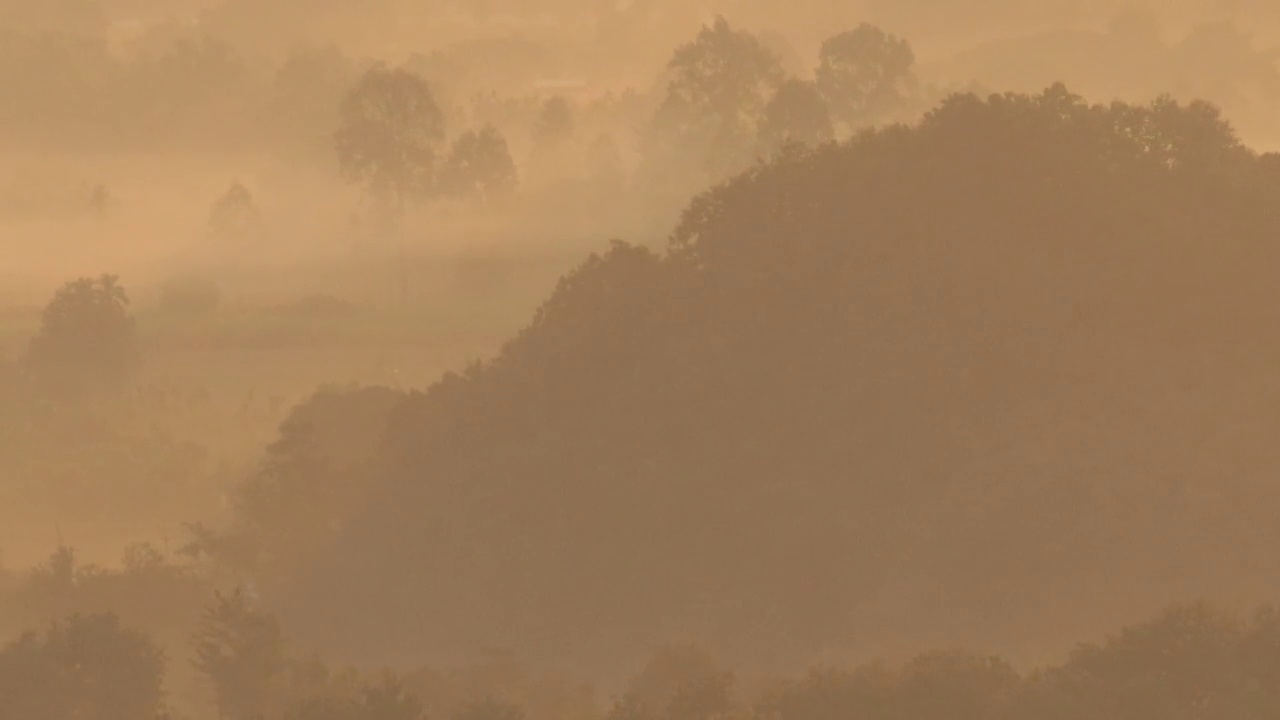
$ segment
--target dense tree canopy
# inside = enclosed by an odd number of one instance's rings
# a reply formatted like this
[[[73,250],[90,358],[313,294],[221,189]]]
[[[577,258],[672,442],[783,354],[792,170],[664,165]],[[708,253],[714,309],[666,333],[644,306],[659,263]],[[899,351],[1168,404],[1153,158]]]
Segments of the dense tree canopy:
[[[555,96],[548,99],[541,105],[533,127],[533,135],[535,140],[543,146],[553,146],[563,143],[572,137],[575,128],[574,108],[564,96]]]
[[[407,70],[375,66],[367,71],[343,99],[340,106],[340,126],[335,135],[335,144],[341,173],[350,181],[364,184],[375,197],[396,206],[429,191],[433,186],[437,149],[445,138],[444,117],[427,83]]]
[[[206,608],[199,630],[192,640],[195,667],[212,685],[220,715],[231,720],[248,720],[275,715],[281,700],[287,659],[284,652],[282,635],[275,617],[256,608],[251,598],[238,588],[234,593],[218,594],[214,603]]]
[[[443,191],[465,198],[492,199],[506,195],[514,191],[518,183],[518,174],[506,140],[498,130],[490,124],[478,130],[467,131],[456,139],[441,170],[440,186]]]
[[[134,320],[128,311],[129,298],[115,275],[104,275],[97,278],[83,278],[65,284],[43,310],[39,332],[31,339],[26,358],[28,371],[36,381],[50,391],[75,393],[115,388],[127,380],[137,368],[141,359]]]
[[[1271,568],[1267,510],[1256,490],[1273,467],[1259,449],[1236,469],[1242,479],[1204,499],[1205,461],[1240,440],[1197,432],[1203,413],[1248,412],[1277,312],[1268,271],[1278,254],[1280,179],[1272,162],[1244,149],[1212,108],[1204,104],[1090,105],[1058,85],[1039,95],[953,96],[917,125],[867,132],[843,144],[788,154],[694,200],[664,254],[620,243],[567,276],[528,326],[494,358],[397,403],[370,475],[377,497],[298,596],[330,608],[310,607],[315,631],[354,616],[367,649],[426,642],[440,649],[483,642],[564,643],[566,634],[602,648],[667,632],[697,631],[730,649],[796,651],[869,633],[861,619],[940,613],[980,628],[1023,592],[1055,594],[1096,573],[1120,573],[1134,584],[1135,603],[1177,583],[1144,564],[1144,549],[1186,541],[1180,564],[1191,576],[1216,577],[1219,559],[1190,540],[1202,533],[1231,538],[1239,561]],[[1241,367],[1236,378],[1204,376],[1200,362],[1209,352]],[[1187,527],[1179,541],[1151,528]],[[1064,618],[1089,603],[1063,600]]]
[[[299,559],[324,552],[339,536],[354,507],[367,501],[368,484],[362,481],[380,445],[389,412],[404,397],[399,392],[385,388],[323,388],[289,412],[260,467],[238,487],[234,500],[240,524],[233,531],[252,559],[242,558],[275,582],[310,563]],[[214,548],[201,548],[216,553]]]
[[[793,142],[816,146],[834,139],[834,129],[829,109],[826,102],[813,83],[794,79],[790,79],[779,87],[763,110],[759,125],[759,141],[766,155]]]
[[[833,36],[824,41],[819,52],[819,65],[815,73],[817,87],[841,122],[852,129],[878,121],[901,106],[910,90],[915,56],[908,42],[865,22],[856,28]]]
[[[47,720],[133,720],[157,718],[163,707],[162,683],[165,666],[164,656],[144,634],[122,627],[116,617],[109,615],[76,616],[54,624],[45,631],[28,633],[0,649],[0,716],[8,718],[39,718]]]
[[[705,169],[717,175],[740,168],[744,164],[743,149],[749,148],[759,113],[785,76],[780,58],[754,35],[734,28],[721,16],[713,24],[704,28],[694,40],[677,48],[668,64],[669,79],[663,101],[652,121],[651,142],[666,146],[677,155],[692,154]]]

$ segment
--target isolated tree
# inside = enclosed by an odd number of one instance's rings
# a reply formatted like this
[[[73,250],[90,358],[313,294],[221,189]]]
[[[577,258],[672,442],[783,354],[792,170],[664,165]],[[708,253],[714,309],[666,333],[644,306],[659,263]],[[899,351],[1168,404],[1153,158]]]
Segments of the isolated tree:
[[[228,241],[240,241],[257,238],[261,233],[263,228],[261,214],[249,190],[236,179],[224,194],[217,199],[212,205],[208,222],[209,233],[214,239]]]
[[[91,211],[95,217],[102,218],[106,216],[112,204],[112,198],[110,193],[106,186],[102,183],[96,183],[90,195],[88,203]]]
[[[838,121],[850,129],[874,122],[899,107],[905,100],[913,82],[914,53],[908,42],[865,22],[855,29],[832,36],[822,43],[819,53],[819,64],[815,74],[817,87]]]
[[[135,322],[128,311],[129,299],[115,275],[103,275],[96,279],[84,278],[65,284],[43,311],[40,329],[30,343],[26,357],[29,374],[48,389],[77,392],[114,388],[127,380],[140,365],[140,357]]]
[[[832,121],[825,101],[813,83],[792,78],[780,86],[763,110],[759,130],[759,143],[766,152],[771,152],[791,143],[817,145],[831,140],[835,136]]]
[[[561,96],[555,96],[544,102],[539,111],[534,123],[533,134],[535,141],[541,146],[553,146],[564,142],[571,138],[575,129],[573,109],[569,101]]]
[[[139,720],[159,717],[163,709],[162,680],[165,662],[162,652],[143,634],[123,627],[115,615],[76,616],[55,623],[42,633],[29,632],[0,650],[0,717],[48,720]]]
[[[339,108],[340,126],[335,135],[335,146],[341,174],[349,182],[362,184],[389,211],[398,217],[408,200],[423,196],[431,189],[437,150],[445,136],[444,117],[425,80],[408,71],[379,65],[367,71],[343,99]]]
[[[238,589],[230,595],[216,594],[214,604],[206,608],[199,628],[193,639],[194,667],[212,683],[218,708],[223,717],[233,720],[254,720],[275,707],[280,700],[280,686],[286,666],[282,635],[275,617],[255,609],[242,590]]]
[[[441,185],[446,192],[465,198],[490,199],[511,193],[518,184],[517,170],[504,137],[494,126],[487,125],[478,131],[467,131],[454,142],[441,173]]]
[[[701,159],[705,169],[715,174],[731,169],[743,162],[754,138],[756,123],[762,108],[785,76],[779,57],[750,33],[733,29],[723,17],[718,17],[710,27],[704,27],[694,40],[678,48],[668,64],[669,81],[664,99],[652,122],[654,143],[680,153],[695,152]]]

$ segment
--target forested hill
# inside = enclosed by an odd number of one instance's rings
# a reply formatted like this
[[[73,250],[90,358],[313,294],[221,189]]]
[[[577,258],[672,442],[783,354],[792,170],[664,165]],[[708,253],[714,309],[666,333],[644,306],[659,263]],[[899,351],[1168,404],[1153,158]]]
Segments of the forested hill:
[[[1243,148],[1213,108],[1203,104],[1089,105],[1059,85],[1035,96],[952,97],[915,126],[869,131],[844,144],[792,151],[694,199],[663,254],[619,242],[566,276],[529,325],[495,357],[393,404],[384,440],[367,446],[368,461],[331,482],[354,484],[308,572],[277,576],[273,591],[299,627],[351,652],[431,648],[443,653],[490,645],[584,661],[675,637],[697,637],[740,658],[777,658],[827,647],[958,642],[1033,647],[1144,616],[1186,595],[1253,602],[1280,588],[1274,529],[1280,501],[1277,269],[1280,265],[1280,162]],[[276,469],[307,460],[300,451],[277,459]]]

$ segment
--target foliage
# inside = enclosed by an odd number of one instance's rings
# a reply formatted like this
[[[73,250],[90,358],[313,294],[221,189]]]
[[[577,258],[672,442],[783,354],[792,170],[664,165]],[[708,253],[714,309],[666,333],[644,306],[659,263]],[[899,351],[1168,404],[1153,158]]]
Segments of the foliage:
[[[40,718],[44,720],[135,720],[158,717],[163,707],[162,679],[165,663],[163,654],[142,634],[123,627],[114,615],[77,615],[54,624],[42,633],[29,632],[0,650],[0,716],[8,718]]]
[[[666,645],[657,650],[639,674],[631,680],[628,690],[619,700],[610,713],[610,720],[714,720],[739,714],[735,694],[735,679],[732,673],[722,670],[712,657],[694,645]]]
[[[1280,665],[1280,637],[1276,633],[1275,611],[1264,608],[1253,623],[1244,623],[1203,603],[1174,607],[1156,619],[1127,628],[1102,643],[1083,643],[1063,666],[1044,670],[1030,678],[1018,709],[1021,717],[1063,718],[1092,717],[1159,717],[1170,718],[1225,717],[1264,717],[1280,711],[1280,695],[1273,683]]]
[[[256,609],[242,590],[238,588],[231,594],[216,593],[214,604],[206,608],[200,627],[193,639],[195,668],[212,683],[219,712],[230,720],[252,720],[274,710],[281,701],[286,663],[281,632],[275,617]]]
[[[669,80],[662,103],[652,121],[652,142],[667,146],[679,154],[688,153],[702,160],[703,168],[717,175],[740,168],[747,159],[742,153],[750,147],[759,113],[783,79],[781,60],[756,37],[744,31],[733,29],[723,17],[718,17],[711,26],[704,27],[693,41],[679,47],[668,63]]]
[[[998,614],[1014,588],[1037,593],[1099,570],[1081,560],[1092,556],[1144,588],[1167,577],[1143,566],[1144,548],[1167,541],[1151,528],[1182,518],[1204,530],[1194,492],[1170,495],[1154,478],[1186,471],[1106,442],[1094,451],[1132,472],[1125,483],[1075,466],[1052,471],[1031,458],[1068,456],[1103,426],[1121,436],[1177,376],[1216,386],[1189,358],[1174,372],[1168,343],[1229,335],[1228,327],[1268,327],[1266,267],[1276,258],[1278,182],[1271,164],[1244,149],[1213,109],[1202,104],[1091,105],[1056,86],[1038,95],[954,96],[914,127],[892,127],[777,159],[708,192],[691,203],[665,254],[620,243],[567,275],[531,321],[499,354],[398,403],[371,469],[376,499],[352,520],[313,578],[290,589],[292,596],[364,614],[361,640],[400,650],[505,643],[512,632],[536,644],[571,635],[581,652],[606,651],[610,629],[676,625],[714,634],[733,650],[788,652],[843,641],[858,632],[860,608],[881,601],[894,618],[929,612]],[[1215,298],[1191,316],[1179,309],[1191,289]],[[402,626],[408,613],[450,620]],[[974,453],[971,448],[1010,444],[1021,451]],[[797,598],[793,588],[815,584],[825,592]],[[1195,564],[1206,575],[1217,565],[1206,556]],[[1264,563],[1259,534],[1249,552]],[[375,596],[345,588],[388,588]],[[1158,513],[1142,499],[1161,497]]]
[[[340,171],[349,182],[363,184],[376,197],[394,207],[402,207],[407,200],[422,197],[431,190],[438,146],[443,142],[445,134],[443,114],[425,81],[406,70],[377,66],[368,70],[342,100],[340,108],[340,126],[334,137]]]
[[[800,677],[771,677],[741,693],[734,675],[694,644],[661,647],[629,682],[612,710],[599,716],[613,720],[710,720],[734,718],[766,718],[772,720],[836,720],[853,717],[884,717],[908,720],[1091,720],[1095,718],[1137,718],[1270,717],[1280,710],[1280,694],[1275,684],[1280,668],[1280,612],[1265,606],[1246,622],[1203,603],[1173,607],[1149,621],[1129,626],[1099,642],[1082,643],[1064,661],[1021,674],[1002,658],[955,650],[919,654],[900,664],[874,663],[843,667],[821,664]],[[144,634],[125,628],[113,614],[75,615],[53,623],[44,632],[29,632],[0,649],[0,709],[6,717],[39,717],[54,720],[129,720],[162,717],[165,656]],[[426,702],[437,708],[449,700],[440,687],[428,687],[425,695],[416,692],[408,679],[386,672],[369,680],[352,671],[331,674],[321,662],[299,663],[290,659],[293,698],[279,703],[283,709],[254,713],[221,708],[222,717],[263,717],[284,720],[424,720]],[[528,706],[486,694],[445,715],[453,720],[518,720],[528,716]]]
[[[145,630],[165,646],[185,642],[187,633],[198,617],[200,604],[208,592],[204,581],[186,565],[178,564],[150,544],[136,544],[126,548],[120,567],[112,568],[83,563],[71,548],[64,546],[58,548],[44,561],[22,575],[15,575],[11,584],[0,597],[0,605],[10,617],[28,622],[50,622],[76,614],[111,613],[128,626]]]
[[[215,201],[211,208],[208,223],[209,232],[213,239],[222,242],[242,243],[260,239],[263,229],[263,222],[261,213],[248,189],[237,180],[233,182],[226,192]]]
[[[322,388],[292,410],[279,428],[279,438],[268,447],[266,456],[255,474],[236,489],[234,499],[240,525],[234,531],[258,548],[258,556],[251,566],[270,570],[271,577],[280,578],[308,564],[300,558],[325,551],[341,532],[349,518],[359,511],[371,489],[366,480],[367,465],[376,454],[390,413],[402,397],[401,393],[385,388]]]
[[[402,681],[393,675],[387,673],[377,682],[365,685],[359,692],[349,696],[312,698],[299,701],[283,715],[284,720],[422,720],[426,717],[421,703],[407,691]]]
[[[790,144],[797,143],[814,146],[831,141],[834,137],[834,128],[826,102],[813,83],[790,78],[779,87],[762,111],[759,130],[759,143],[769,154]]]
[[[84,278],[66,283],[43,310],[39,331],[31,341],[26,356],[27,371],[43,388],[53,391],[74,393],[117,388],[129,379],[139,366],[141,358],[134,321],[128,312],[129,299],[115,275],[103,275],[96,279]]]
[[[823,42],[819,52],[819,65],[816,71],[816,86],[836,116],[845,126],[855,129],[876,122],[902,105],[912,88],[915,56],[908,42],[865,23],[854,29],[832,36]]]
[[[533,131],[534,139],[542,146],[553,146],[569,140],[573,135],[575,130],[574,115],[574,108],[567,99],[562,96],[556,96],[548,99],[543,103],[535,120]]]
[[[468,131],[454,141],[441,172],[441,186],[447,192],[461,197],[488,200],[508,195],[515,190],[518,182],[517,170],[504,137],[494,126],[487,125],[478,131]]]

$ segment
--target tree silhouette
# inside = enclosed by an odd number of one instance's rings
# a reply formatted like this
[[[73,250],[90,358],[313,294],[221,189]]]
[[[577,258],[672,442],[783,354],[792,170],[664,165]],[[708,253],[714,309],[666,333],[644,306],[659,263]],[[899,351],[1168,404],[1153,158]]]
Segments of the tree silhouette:
[[[539,145],[548,147],[555,146],[564,142],[571,138],[575,130],[573,108],[568,100],[561,96],[554,96],[545,101],[540,108],[533,127],[533,137]]]
[[[1082,643],[1062,665],[1044,670],[1029,679],[1018,704],[1016,717],[1155,717],[1178,718],[1217,717],[1270,717],[1280,710],[1280,696],[1272,684],[1280,667],[1280,643],[1274,609],[1263,609],[1252,623],[1244,623],[1203,603],[1176,606],[1149,621],[1128,627],[1101,643]]]
[[[278,439],[269,446],[259,470],[235,489],[234,504],[237,511],[237,527],[233,529],[256,547],[258,555],[255,569],[264,570],[277,580],[310,564],[301,558],[328,550],[347,521],[365,501],[370,488],[366,481],[366,464],[374,457],[389,415],[403,397],[401,393],[385,388],[372,387],[347,389],[323,388],[291,410],[280,426]]]
[[[823,42],[819,52],[819,65],[815,74],[817,87],[835,116],[845,127],[851,129],[874,122],[898,108],[904,101],[913,81],[914,54],[908,42],[865,22],[855,29],[832,36]]]
[[[390,69],[380,65],[368,70],[342,100],[340,107],[340,126],[335,135],[335,144],[340,170],[349,182],[363,184],[387,211],[398,217],[408,200],[425,196],[432,188],[437,149],[445,138],[444,117],[425,80],[403,69]]]
[[[128,312],[129,300],[116,275],[103,275],[96,279],[84,278],[66,283],[43,310],[40,329],[30,342],[26,356],[26,366],[29,374],[47,390],[74,393],[115,388],[130,378],[139,367],[141,358],[134,320]]]
[[[769,153],[792,143],[816,145],[833,140],[834,129],[826,102],[813,83],[796,79],[790,79],[779,87],[764,109],[760,120],[759,141],[762,148]]]
[[[284,720],[421,720],[425,717],[422,705],[406,688],[402,680],[391,673],[385,673],[378,681],[367,684],[354,694],[312,698],[298,702],[285,713]]]
[[[464,198],[491,199],[508,194],[515,190],[518,183],[517,171],[505,139],[497,129],[489,124],[478,131],[468,131],[458,138],[452,146],[446,162],[441,172],[441,186],[445,191]]]
[[[262,216],[249,190],[236,179],[224,194],[217,199],[211,207],[208,222],[209,232],[213,239],[223,242],[242,242],[259,239],[263,230]]]
[[[89,202],[90,209],[94,216],[100,219],[107,215],[113,203],[111,195],[105,184],[101,183],[96,183],[90,195]]]
[[[741,166],[751,148],[760,111],[785,76],[779,58],[756,37],[746,32],[733,29],[723,17],[718,17],[711,26],[703,28],[695,39],[677,49],[668,64],[669,81],[664,99],[651,124],[652,141],[681,154],[690,152],[702,160],[703,169],[716,174]]]
[[[282,637],[275,617],[253,608],[242,590],[238,589],[228,596],[217,592],[214,604],[206,608],[199,628],[193,639],[194,667],[212,683],[219,712],[230,720],[253,720],[271,711],[282,702],[281,685],[286,667]]]
[[[163,654],[145,635],[122,627],[114,615],[76,616],[54,624],[43,633],[27,633],[0,650],[0,718],[39,718],[43,720],[139,720],[159,717],[163,707],[162,677],[165,663]]]

